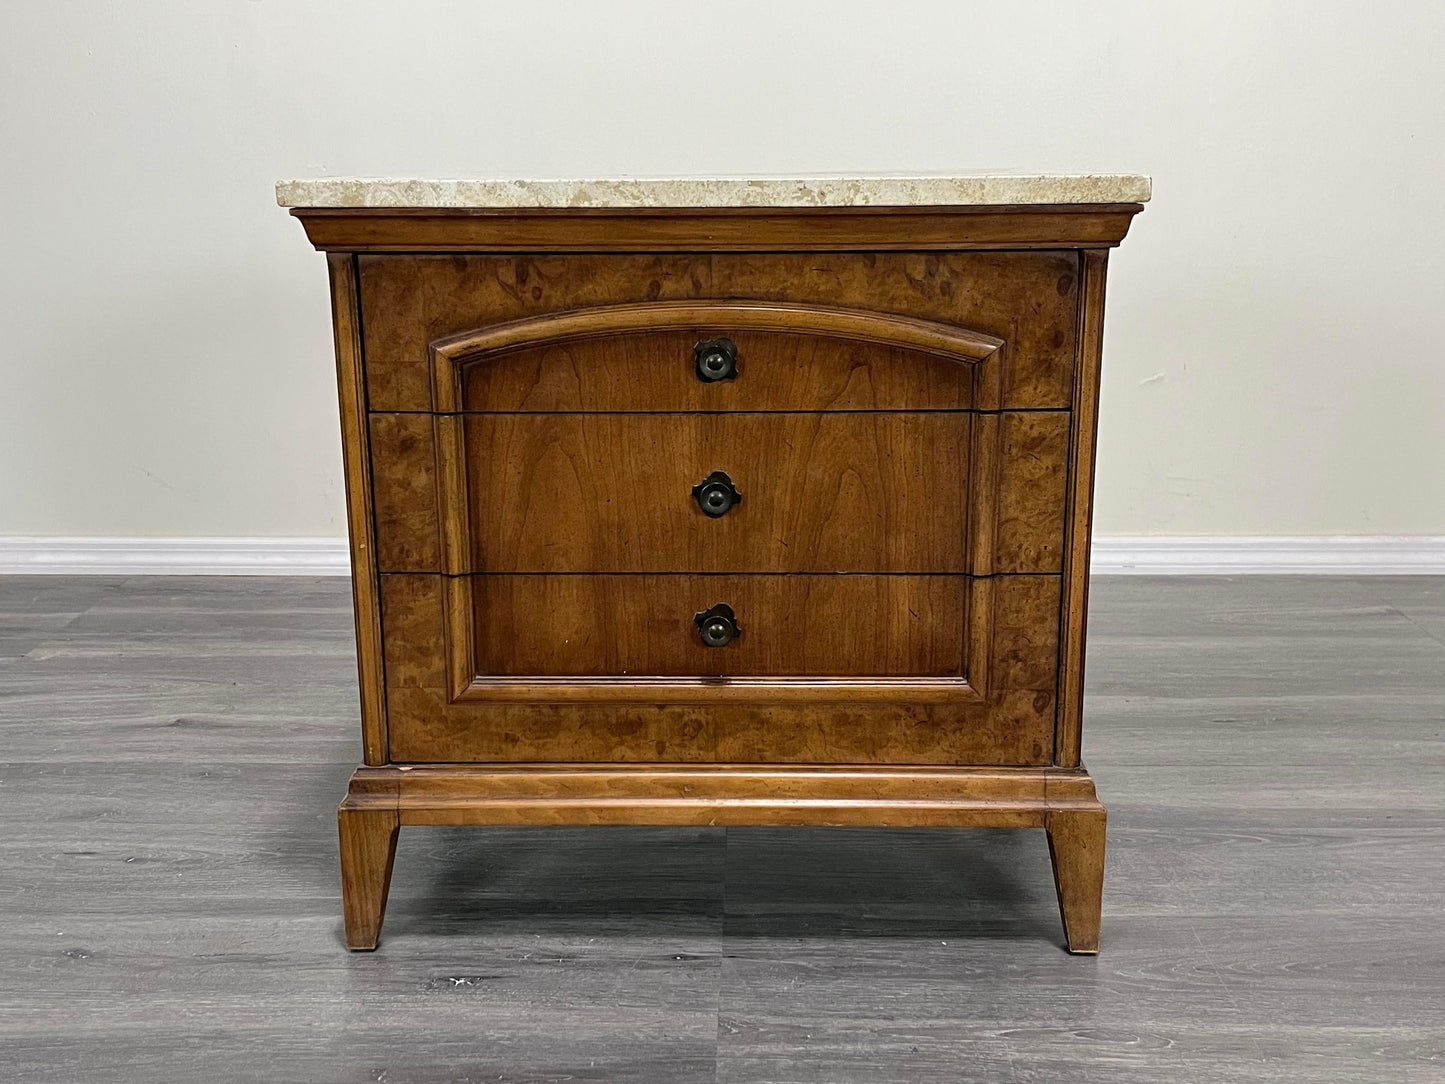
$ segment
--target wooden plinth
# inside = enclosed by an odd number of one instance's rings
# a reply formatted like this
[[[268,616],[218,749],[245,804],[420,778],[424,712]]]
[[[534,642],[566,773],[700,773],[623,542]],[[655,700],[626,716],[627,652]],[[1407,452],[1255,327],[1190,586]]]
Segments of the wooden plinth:
[[[339,811],[344,906],[348,947],[358,951],[376,948],[384,912],[398,830],[403,825],[790,825],[911,827],[1038,827],[1047,830],[1068,950],[1074,953],[1097,953],[1102,895],[1106,814],[1084,769],[832,768],[733,766],[526,766],[386,765],[358,768]]]

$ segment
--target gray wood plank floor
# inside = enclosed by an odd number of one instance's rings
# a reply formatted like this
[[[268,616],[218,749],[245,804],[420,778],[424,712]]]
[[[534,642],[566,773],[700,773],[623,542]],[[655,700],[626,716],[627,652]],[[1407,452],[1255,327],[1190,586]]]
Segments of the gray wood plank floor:
[[[1094,591],[1085,754],[1111,812],[1102,956],[1064,954],[1043,833],[770,829],[404,830],[381,951],[351,956],[341,944],[334,810],[359,751],[349,589],[344,579],[0,578],[0,1077],[17,1080],[618,1081],[1442,1081],[1445,1066],[1445,578],[1101,578]]]

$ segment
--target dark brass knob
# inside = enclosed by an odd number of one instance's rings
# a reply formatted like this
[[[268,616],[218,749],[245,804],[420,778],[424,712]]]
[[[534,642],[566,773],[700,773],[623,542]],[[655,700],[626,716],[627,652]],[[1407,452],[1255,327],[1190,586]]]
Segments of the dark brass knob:
[[[710,647],[723,647],[740,635],[741,631],[737,623],[732,609],[728,604],[720,603],[696,614],[694,620],[704,645]]]
[[[724,380],[734,379],[737,374],[737,346],[728,338],[719,338],[696,343],[694,349],[695,371],[699,380],[709,383]]]
[[[711,518],[721,517],[742,500],[742,496],[727,473],[722,471],[713,471],[704,480],[693,487],[692,494],[701,510]]]

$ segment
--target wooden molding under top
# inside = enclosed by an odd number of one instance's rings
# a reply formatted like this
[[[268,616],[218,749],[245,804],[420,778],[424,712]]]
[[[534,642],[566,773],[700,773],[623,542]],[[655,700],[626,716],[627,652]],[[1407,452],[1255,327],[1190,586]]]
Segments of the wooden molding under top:
[[[825,251],[1106,247],[1120,244],[1142,203],[1094,205],[923,207],[651,209],[466,209],[292,208],[314,246],[322,250],[368,252],[418,252]]]

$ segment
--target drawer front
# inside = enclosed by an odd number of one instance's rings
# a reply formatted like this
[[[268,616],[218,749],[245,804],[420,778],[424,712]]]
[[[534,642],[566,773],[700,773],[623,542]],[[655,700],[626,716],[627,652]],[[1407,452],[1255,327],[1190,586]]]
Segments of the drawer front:
[[[464,419],[471,571],[877,571],[963,572],[969,415],[950,414],[484,415]],[[739,491],[739,502],[717,517],[708,515],[692,492],[718,470],[728,478],[715,480],[713,492]]]
[[[471,578],[475,666],[479,673],[512,676],[711,676],[962,677],[964,669],[966,578],[961,576],[857,575],[645,575],[486,575]],[[709,647],[697,621],[720,603],[728,609],[717,616],[727,643]]]
[[[839,307],[931,321],[993,337],[1007,345],[971,386],[958,368],[911,353],[900,368],[896,349],[847,340],[758,336],[754,329],[706,326],[632,337],[621,352],[617,335],[602,343],[574,338],[533,345],[497,367],[473,372],[462,390],[469,409],[672,409],[805,409],[974,407],[988,409],[1067,409],[1071,401],[1076,338],[1079,256],[1072,251],[1031,252],[504,256],[360,256],[359,262],[364,354],[370,410],[382,412],[447,409],[436,402],[430,344],[504,323],[623,303],[679,303],[712,298]],[[692,378],[693,333],[734,335],[742,348],[740,378],[703,387]]]
[[[965,409],[974,405],[974,369],[939,356],[887,345],[835,337],[742,330],[721,321],[678,331],[633,331],[512,351],[466,370],[460,386],[459,409],[478,411],[609,411],[902,410]],[[698,346],[716,340],[727,350],[730,376],[708,382],[698,377]]]
[[[384,571],[515,572],[1059,572],[1061,565],[1069,415],[1059,412],[865,413],[583,414],[374,415],[371,421],[378,557]],[[719,517],[705,515],[692,491],[715,471],[726,473],[742,500]],[[441,471],[449,448],[459,463],[453,495],[448,496]],[[456,426],[451,443],[438,445],[437,429]],[[448,536],[457,550],[449,563],[443,558]]]
[[[1058,643],[1059,577],[764,576],[463,576],[390,574],[380,577],[391,756],[398,761],[624,762],[1044,764],[1052,757]],[[725,647],[703,648],[693,618],[696,609],[731,600],[741,635]]]

